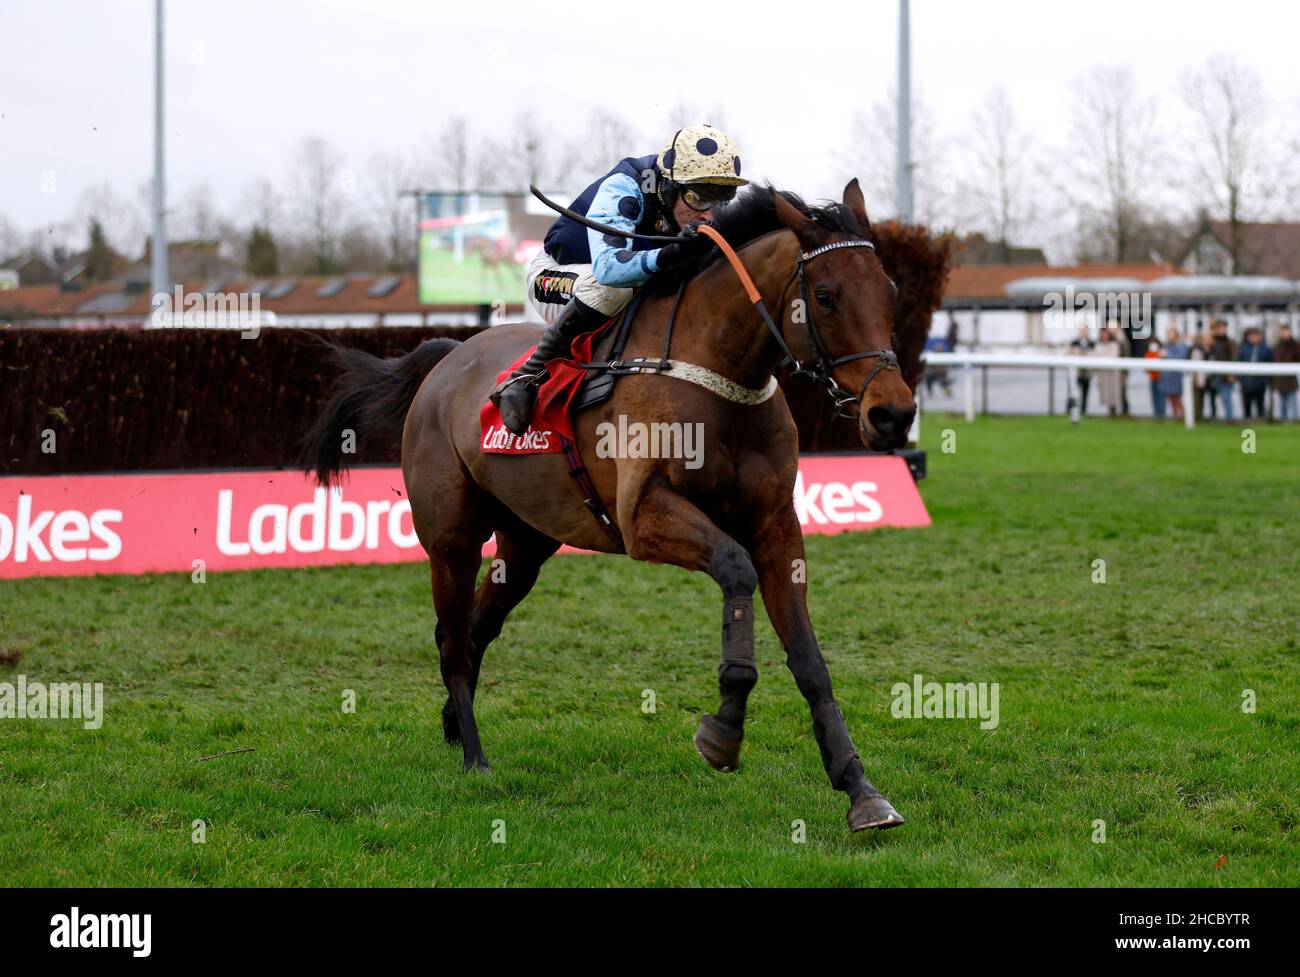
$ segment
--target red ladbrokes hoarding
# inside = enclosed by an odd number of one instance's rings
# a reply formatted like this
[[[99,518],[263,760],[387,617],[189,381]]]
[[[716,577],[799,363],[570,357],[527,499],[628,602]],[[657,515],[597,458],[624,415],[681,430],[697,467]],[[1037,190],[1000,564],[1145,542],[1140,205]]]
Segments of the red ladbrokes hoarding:
[[[346,485],[326,492],[295,471],[257,471],[64,476],[17,476],[0,478],[0,578],[108,573],[190,572],[200,559],[208,571],[355,563],[390,563],[425,558],[414,531],[400,468],[356,468]],[[888,526],[927,526],[931,521],[904,461],[894,456],[834,456],[803,457],[793,501],[806,534],[826,534]]]

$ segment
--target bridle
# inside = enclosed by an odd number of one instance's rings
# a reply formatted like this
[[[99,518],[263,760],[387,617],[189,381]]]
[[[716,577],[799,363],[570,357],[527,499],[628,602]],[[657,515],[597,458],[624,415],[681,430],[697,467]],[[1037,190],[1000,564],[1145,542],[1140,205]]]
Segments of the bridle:
[[[806,266],[811,260],[825,253],[842,248],[865,248],[874,251],[874,245],[870,241],[855,239],[830,243],[801,254],[795,273],[782,291],[782,297],[797,277],[809,344],[815,357],[808,362],[800,361],[793,353],[781,332],[760,302],[758,307],[786,359],[794,367],[792,375],[804,375],[824,385],[833,402],[836,416],[856,419],[860,412],[860,403],[872,381],[883,371],[900,369],[896,353],[891,349],[876,349],[836,357],[827,348],[813,318],[813,306],[809,299]],[[874,357],[877,361],[869,372],[856,397],[834,379],[832,371],[842,364]]]

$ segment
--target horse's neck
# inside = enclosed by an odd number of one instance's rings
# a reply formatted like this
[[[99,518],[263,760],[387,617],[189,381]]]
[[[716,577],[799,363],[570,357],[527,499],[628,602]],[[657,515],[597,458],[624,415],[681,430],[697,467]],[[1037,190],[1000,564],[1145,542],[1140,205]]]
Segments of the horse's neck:
[[[758,389],[766,385],[783,355],[728,261],[721,257],[687,284],[673,327],[671,358],[705,367],[746,387]],[[780,304],[780,292],[790,281],[799,247],[792,233],[775,233],[753,241],[738,252],[776,325],[780,326],[786,310]],[[644,339],[645,355],[657,356],[661,352],[674,297],[668,295],[659,304],[658,314],[646,318],[654,324]]]

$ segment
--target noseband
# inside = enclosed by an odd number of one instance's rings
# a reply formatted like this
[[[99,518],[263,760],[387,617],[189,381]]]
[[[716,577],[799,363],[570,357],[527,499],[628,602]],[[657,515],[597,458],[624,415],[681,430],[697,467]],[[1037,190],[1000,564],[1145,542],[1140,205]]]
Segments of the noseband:
[[[813,306],[809,300],[806,264],[819,255],[842,248],[866,248],[874,251],[874,244],[865,240],[849,240],[831,243],[801,254],[795,274],[799,283],[800,299],[803,305],[808,341],[815,357],[808,363],[800,361],[789,348],[779,330],[769,318],[768,323],[785,357],[794,367],[793,375],[804,375],[825,386],[828,394],[833,401],[836,415],[852,419],[858,416],[860,403],[872,381],[884,370],[900,370],[897,356],[892,349],[877,349],[835,357],[828,350],[813,319]],[[869,372],[856,396],[844,388],[834,379],[832,371],[843,364],[873,357],[878,361]]]

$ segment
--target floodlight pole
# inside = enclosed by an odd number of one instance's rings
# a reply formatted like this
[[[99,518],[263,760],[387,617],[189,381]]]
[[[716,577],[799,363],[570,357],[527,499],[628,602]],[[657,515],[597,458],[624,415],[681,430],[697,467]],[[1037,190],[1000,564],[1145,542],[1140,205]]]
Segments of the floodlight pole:
[[[154,139],[153,218],[151,254],[151,288],[154,295],[165,294],[171,291],[165,212],[164,143],[164,0],[155,0],[155,72]]]
[[[899,18],[897,152],[897,191],[900,223],[911,223],[913,216],[913,209],[911,143],[910,12],[909,0],[900,0]]]

